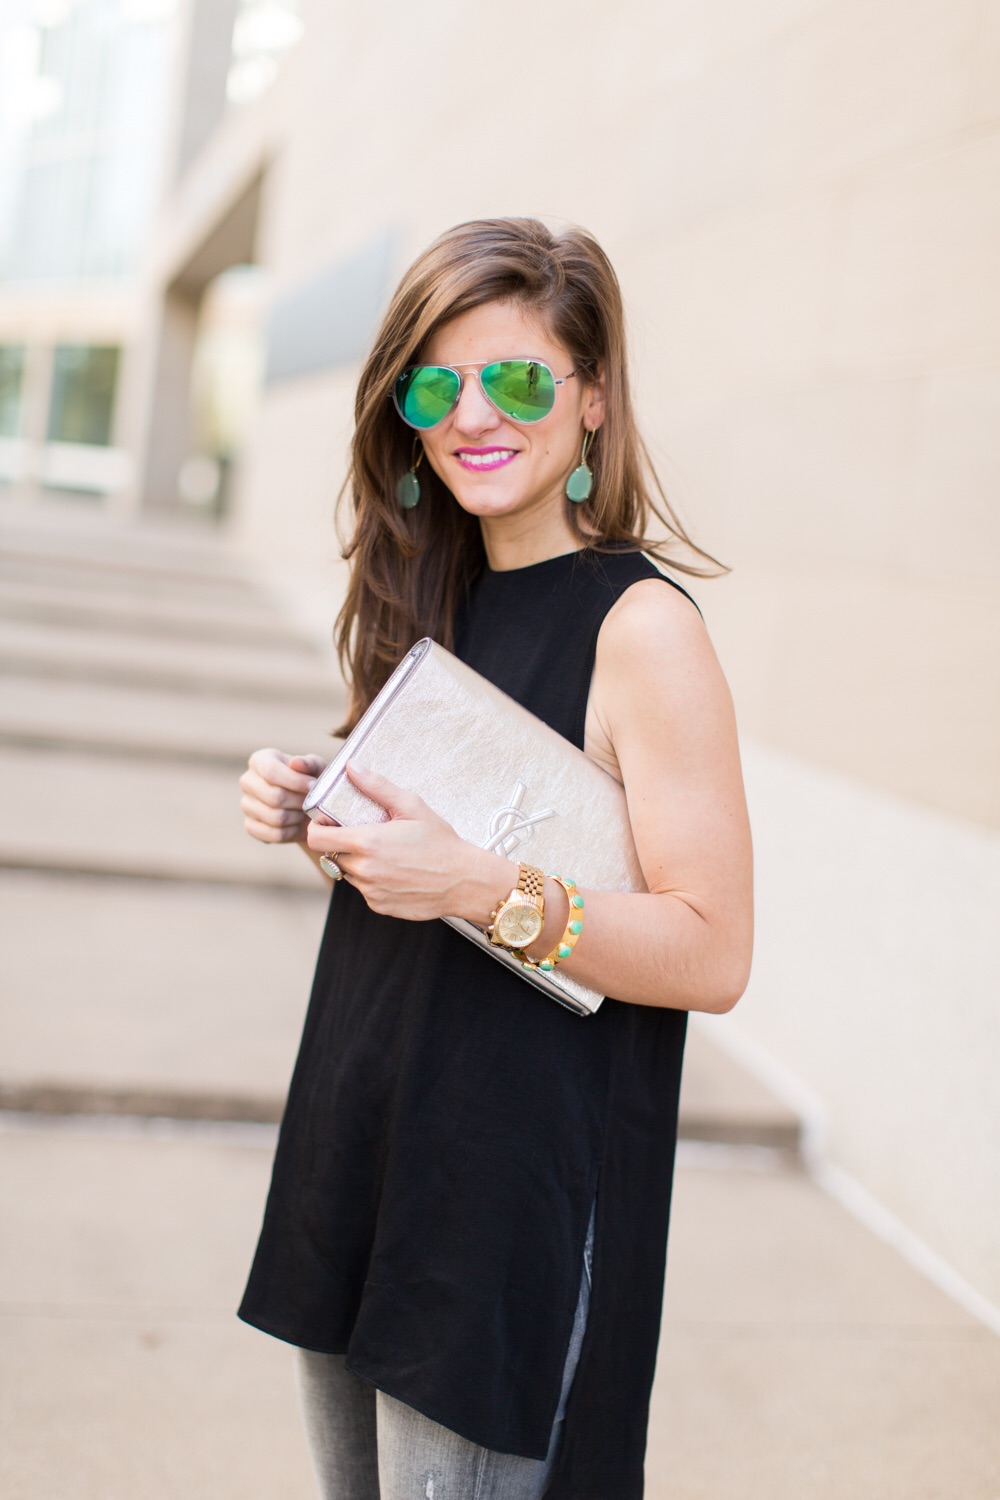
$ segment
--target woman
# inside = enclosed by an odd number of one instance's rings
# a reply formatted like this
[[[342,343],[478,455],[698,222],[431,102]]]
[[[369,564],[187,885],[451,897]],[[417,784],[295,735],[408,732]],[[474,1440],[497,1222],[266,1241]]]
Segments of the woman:
[[[728,1010],[746,986],[751,946],[751,847],[730,698],[696,606],[639,551],[653,505],[629,399],[621,298],[612,267],[593,239],[577,229],[556,236],[535,220],[499,219],[460,225],[433,244],[403,277],[360,378],[349,484],[356,512],[350,588],[337,627],[351,691],[350,729],[413,641],[430,634],[585,751],[623,783],[648,894],[587,891],[565,972],[612,998],[584,1020],[550,1000],[435,918],[455,914],[486,928],[520,882],[516,863],[462,841],[415,793],[354,769],[354,782],[392,815],[385,824],[347,829],[307,821],[301,804],[322,764],[316,757],[257,751],[241,781],[247,831],[266,842],[297,840],[344,879],[336,884],[282,1130],[265,1221],[240,1316],[299,1347],[300,1380],[316,1469],[328,1499],[628,1500],[641,1496],[646,1423],[658,1333],[686,1012]],[[557,955],[570,918],[567,886],[545,874],[531,961]],[[671,538],[697,553],[671,514],[657,511]]]

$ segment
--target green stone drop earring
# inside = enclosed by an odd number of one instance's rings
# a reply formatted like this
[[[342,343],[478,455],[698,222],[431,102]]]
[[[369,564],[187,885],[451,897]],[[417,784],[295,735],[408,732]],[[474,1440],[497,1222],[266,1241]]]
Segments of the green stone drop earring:
[[[582,503],[590,497],[593,487],[593,473],[586,461],[588,450],[594,436],[593,431],[587,430],[584,437],[580,463],[567,478],[565,492],[568,499],[575,504]]]
[[[398,505],[403,510],[408,510],[417,506],[421,497],[421,487],[416,471],[423,457],[423,449],[419,442],[419,438],[415,438],[410,469],[403,474],[396,483],[395,492]]]

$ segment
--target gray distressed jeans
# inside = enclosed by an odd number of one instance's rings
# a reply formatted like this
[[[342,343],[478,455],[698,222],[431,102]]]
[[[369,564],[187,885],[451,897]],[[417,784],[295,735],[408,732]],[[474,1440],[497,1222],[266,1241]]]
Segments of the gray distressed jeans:
[[[461,1437],[365,1382],[345,1368],[345,1357],[297,1350],[297,1376],[306,1430],[321,1500],[540,1500],[548,1482],[557,1450],[568,1398],[579,1359],[589,1308],[594,1221],[592,1210],[585,1250],[579,1297],[564,1372],[561,1397],[546,1459],[535,1460],[485,1449]]]

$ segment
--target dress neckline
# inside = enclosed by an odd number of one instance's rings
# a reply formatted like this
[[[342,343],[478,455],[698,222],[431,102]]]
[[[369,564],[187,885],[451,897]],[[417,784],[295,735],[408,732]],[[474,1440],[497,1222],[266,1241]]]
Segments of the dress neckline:
[[[511,569],[492,569],[487,562],[484,567],[484,574],[492,578],[500,579],[508,577],[522,577],[528,574],[536,574],[545,569],[556,570],[560,565],[564,566],[576,559],[585,556],[591,549],[585,547],[541,560],[538,562]]]

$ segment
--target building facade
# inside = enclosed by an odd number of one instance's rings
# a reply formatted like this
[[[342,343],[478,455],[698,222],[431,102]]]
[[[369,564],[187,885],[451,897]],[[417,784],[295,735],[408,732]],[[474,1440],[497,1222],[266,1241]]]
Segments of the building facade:
[[[165,300],[156,257],[161,209],[226,120],[262,96],[278,70],[279,58],[302,34],[293,0],[11,0],[0,17],[0,490],[25,501],[46,492],[109,504],[175,506],[184,501],[184,474],[156,489],[156,445],[164,419],[151,424],[146,403],[150,334]],[[197,430],[186,366],[182,364],[175,419],[187,458],[197,457]],[[169,361],[154,371],[162,400],[171,385]],[[253,244],[244,234],[237,259],[252,262]],[[173,301],[190,311],[184,288],[170,288]]]

